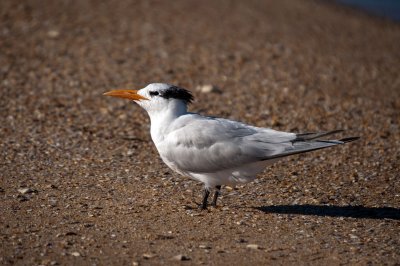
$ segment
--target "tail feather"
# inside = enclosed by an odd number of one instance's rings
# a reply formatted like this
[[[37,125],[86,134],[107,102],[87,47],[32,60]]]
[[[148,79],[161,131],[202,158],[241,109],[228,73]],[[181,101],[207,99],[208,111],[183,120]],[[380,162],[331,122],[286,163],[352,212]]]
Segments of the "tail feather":
[[[342,132],[345,130],[332,130],[334,131],[322,132],[318,132],[302,133],[296,134],[296,139],[293,140],[293,142],[302,141],[308,141],[316,139],[330,135]]]

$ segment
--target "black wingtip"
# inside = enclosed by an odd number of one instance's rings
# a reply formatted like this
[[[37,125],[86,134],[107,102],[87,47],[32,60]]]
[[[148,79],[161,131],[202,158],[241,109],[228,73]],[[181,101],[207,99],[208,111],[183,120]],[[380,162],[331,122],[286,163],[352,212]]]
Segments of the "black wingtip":
[[[349,137],[345,138],[338,140],[341,141],[345,143],[354,141],[360,139],[360,137]]]
[[[322,137],[326,137],[326,136],[335,134],[340,133],[345,131],[341,129],[337,130],[334,130],[325,132],[321,132],[315,133],[317,132],[300,133],[296,134],[296,139],[293,140],[293,142],[302,141],[308,141],[321,138]]]

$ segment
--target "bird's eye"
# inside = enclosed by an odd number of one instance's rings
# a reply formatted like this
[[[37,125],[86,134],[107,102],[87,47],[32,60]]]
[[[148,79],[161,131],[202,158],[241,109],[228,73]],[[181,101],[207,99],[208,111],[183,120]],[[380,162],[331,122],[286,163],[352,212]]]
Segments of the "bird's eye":
[[[157,91],[151,91],[148,93],[152,96],[155,96],[159,95],[159,92]]]

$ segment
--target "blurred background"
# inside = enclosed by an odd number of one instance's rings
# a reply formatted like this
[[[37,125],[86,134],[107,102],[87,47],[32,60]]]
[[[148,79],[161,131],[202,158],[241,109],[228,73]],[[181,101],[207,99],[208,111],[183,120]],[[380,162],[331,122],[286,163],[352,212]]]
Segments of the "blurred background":
[[[396,0],[381,0],[383,1],[375,0],[338,0],[337,2],[358,8],[372,14],[380,16],[397,21],[400,21],[400,2]]]

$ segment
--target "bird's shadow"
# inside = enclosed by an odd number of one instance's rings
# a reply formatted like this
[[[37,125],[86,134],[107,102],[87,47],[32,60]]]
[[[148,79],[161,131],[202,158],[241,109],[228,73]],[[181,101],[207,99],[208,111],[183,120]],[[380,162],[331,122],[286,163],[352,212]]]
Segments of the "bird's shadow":
[[[336,217],[362,218],[367,219],[387,219],[400,220],[400,208],[384,207],[375,207],[353,206],[336,206],[314,205],[276,205],[274,206],[268,206],[254,207],[257,209],[266,213],[288,214],[309,215],[321,216]]]

